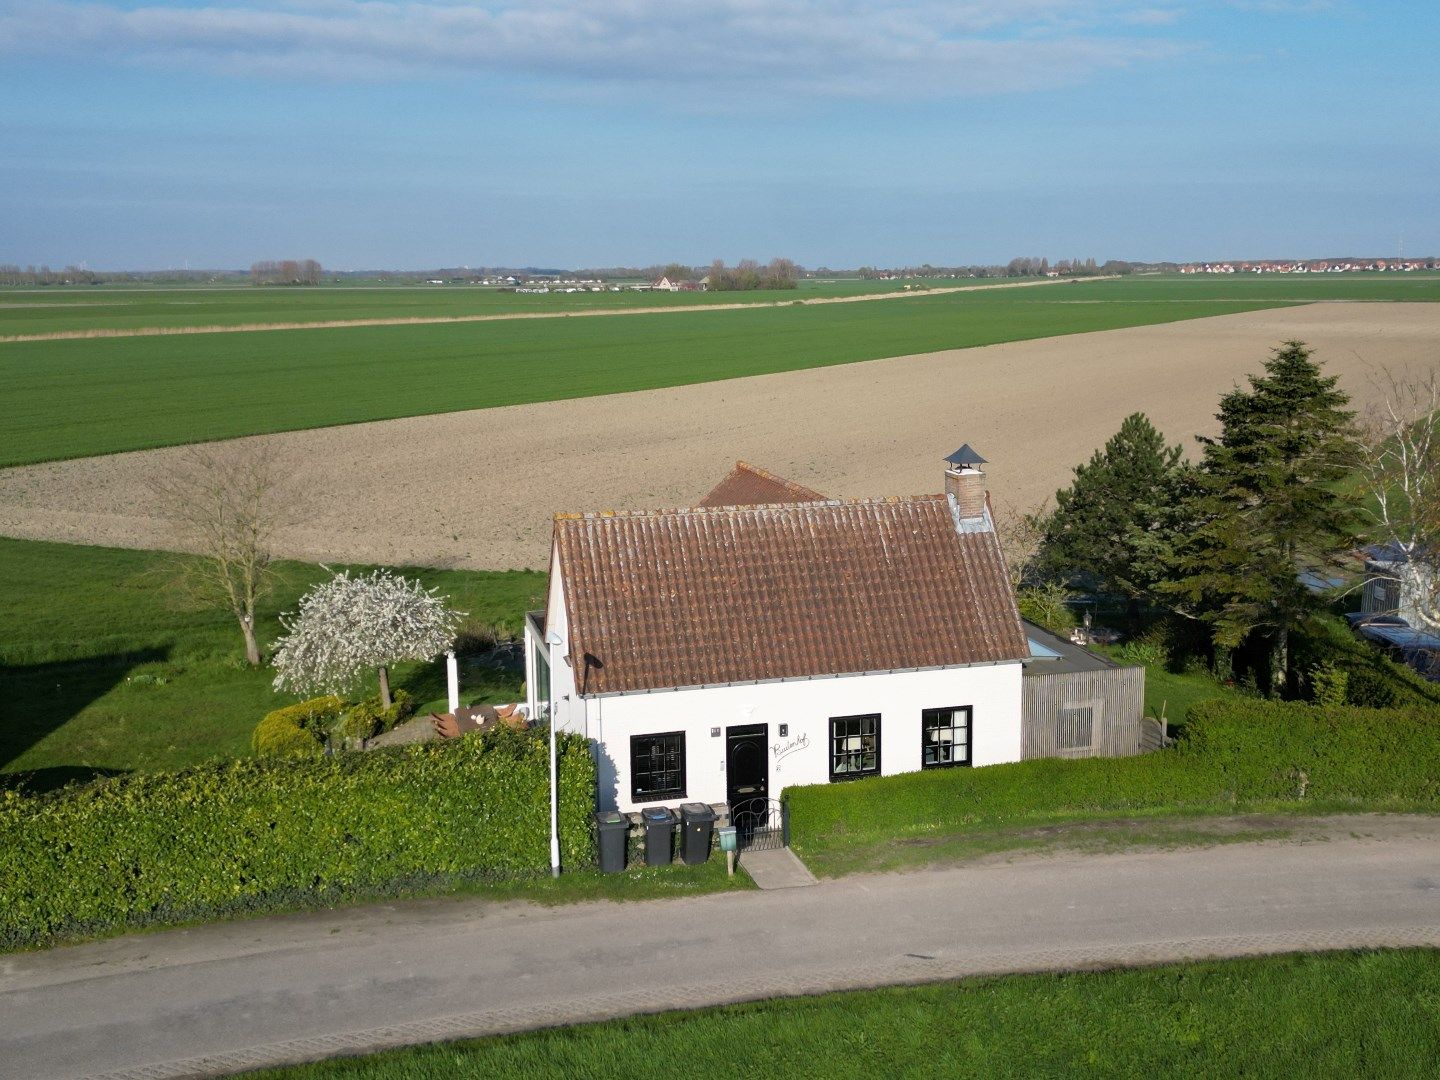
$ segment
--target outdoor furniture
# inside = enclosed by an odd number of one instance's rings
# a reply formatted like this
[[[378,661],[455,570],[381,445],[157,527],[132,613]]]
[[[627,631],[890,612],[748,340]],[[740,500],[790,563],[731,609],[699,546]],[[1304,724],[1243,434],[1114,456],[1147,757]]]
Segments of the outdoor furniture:
[[[442,738],[447,739],[456,738],[494,725],[499,718],[495,708],[487,705],[462,707],[453,713],[430,713],[436,733]]]

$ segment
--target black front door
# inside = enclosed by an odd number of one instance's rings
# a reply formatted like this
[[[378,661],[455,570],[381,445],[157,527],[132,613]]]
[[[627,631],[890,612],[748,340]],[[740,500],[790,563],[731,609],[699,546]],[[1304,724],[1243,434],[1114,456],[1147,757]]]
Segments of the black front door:
[[[726,770],[727,776],[727,800],[731,807],[747,800],[768,798],[768,725],[761,724],[730,727],[726,728],[727,744]]]

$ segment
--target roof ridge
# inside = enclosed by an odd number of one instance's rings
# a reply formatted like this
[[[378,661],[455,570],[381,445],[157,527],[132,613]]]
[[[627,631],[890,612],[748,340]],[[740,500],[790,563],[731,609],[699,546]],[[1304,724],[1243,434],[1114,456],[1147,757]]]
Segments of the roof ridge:
[[[823,499],[829,498],[821,493],[786,477],[781,476],[771,471],[755,465],[742,459],[736,459],[736,469],[742,469],[792,490],[804,493],[808,496]]]
[[[927,503],[944,501],[948,497],[942,493],[925,493],[905,496],[896,495],[849,498],[829,498],[783,503],[743,504],[712,506],[624,509],[605,509],[586,511],[565,511],[553,513],[554,521],[652,518],[676,515],[712,515],[745,512],[760,513],[791,509],[815,509],[828,506],[898,505],[908,503]]]

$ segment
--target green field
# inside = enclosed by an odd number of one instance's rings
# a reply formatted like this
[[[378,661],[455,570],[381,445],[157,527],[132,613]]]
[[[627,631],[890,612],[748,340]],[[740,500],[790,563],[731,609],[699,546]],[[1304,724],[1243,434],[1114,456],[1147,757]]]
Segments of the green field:
[[[273,1080],[349,1077],[358,1080],[423,1080],[458,1077],[510,1078],[812,1077],[834,1080],[903,1076],[948,1077],[1432,1077],[1440,1054],[1440,953],[1416,950],[1303,955],[1172,965],[1152,969],[980,978],[936,985],[769,1001],[426,1047],[253,1074]]]
[[[31,786],[50,787],[62,782],[125,771],[178,768],[212,758],[248,755],[250,731],[265,712],[295,699],[272,691],[273,671],[244,666],[238,633],[227,613],[174,609],[155,570],[166,557],[156,553],[0,539],[0,774],[31,773]],[[451,596],[454,605],[482,623],[501,623],[518,632],[523,611],[544,592],[544,576],[533,572],[405,571]],[[300,563],[281,564],[281,586],[258,620],[262,647],[278,633],[277,611],[292,610],[301,592],[327,574],[319,567]],[[440,705],[445,695],[443,666],[409,665],[397,672],[397,681],[425,705]],[[510,701],[518,696],[520,679],[467,670],[463,687],[465,700]]]
[[[894,292],[910,286],[927,288],[1003,284],[1003,280],[860,281],[852,280],[803,281],[797,290],[742,293],[676,293],[632,292],[521,294],[476,286],[347,285],[295,288],[232,286],[116,286],[0,289],[0,337],[70,331],[219,326],[382,318],[438,318],[520,313],[546,313],[643,307],[739,303],[787,303],[795,300]],[[1142,276],[1116,282],[1062,283],[1068,298],[1117,298],[1163,302],[1200,299],[1215,301],[1419,300],[1440,298],[1436,274],[1418,273],[1402,275],[1360,274],[1293,276]]]
[[[802,283],[796,290],[712,293],[639,291],[527,294],[474,286],[326,286],[303,288],[228,286],[0,288],[0,337],[98,329],[126,330],[156,327],[224,326],[380,318],[438,318],[519,313],[543,313],[703,304],[792,302],[797,299],[882,293],[903,288],[903,282],[843,280]]]
[[[379,327],[0,344],[0,380],[7,388],[7,411],[0,437],[0,466],[252,434],[656,388],[990,343],[1259,309],[1263,303],[1025,303],[971,300],[978,293],[880,303],[586,319]]]
[[[7,412],[0,433],[0,466],[252,434],[664,387],[939,350],[1233,313],[1327,298],[1440,300],[1440,275],[1398,278],[1194,280],[1142,278],[951,294],[885,302],[628,316],[616,318],[345,328],[0,344],[0,382],[7,387]],[[298,304],[317,293],[267,293]],[[335,289],[332,296],[386,295]]]
[[[220,326],[378,318],[435,318],[730,303],[781,304],[801,299],[880,294],[913,287],[922,289],[1005,284],[1005,280],[934,279],[923,282],[836,280],[802,282],[797,290],[741,293],[690,293],[622,292],[525,294],[471,286],[323,286],[315,288],[256,288],[245,286],[116,286],[0,289],[0,337],[70,331]],[[1436,299],[1438,274],[1358,274],[1299,276],[1141,276],[1120,281],[1059,283],[1075,298],[1140,299],[1162,302],[1181,300],[1299,302],[1340,299],[1367,300]]]

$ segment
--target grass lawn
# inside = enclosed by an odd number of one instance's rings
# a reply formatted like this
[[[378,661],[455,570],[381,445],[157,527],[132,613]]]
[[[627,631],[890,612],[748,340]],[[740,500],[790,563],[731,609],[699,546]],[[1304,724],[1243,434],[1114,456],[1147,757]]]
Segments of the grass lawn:
[[[935,985],[768,1001],[405,1050],[250,1075],[278,1080],[343,1076],[373,1080],[467,1077],[770,1077],[993,1076],[1432,1077],[1440,1051],[1440,954],[1427,950],[1296,955],[1101,972],[980,978]]]
[[[212,758],[249,755],[250,732],[264,713],[294,699],[272,691],[272,671],[245,667],[238,630],[225,612],[174,610],[156,572],[167,556],[157,553],[0,539],[0,774],[32,773],[29,784],[40,788],[122,771],[178,768]],[[410,570],[406,573],[446,592],[455,606],[485,623],[503,623],[518,632],[523,611],[543,593],[545,575],[526,571],[490,572]],[[280,564],[280,587],[265,609],[259,627],[262,644],[280,633],[276,613],[292,609],[305,588],[327,576],[320,567],[299,563]],[[444,705],[444,664],[408,665],[397,670],[395,684],[412,692],[423,707]],[[519,695],[521,677],[470,669],[462,674],[463,696],[470,701],[510,701]]]

